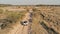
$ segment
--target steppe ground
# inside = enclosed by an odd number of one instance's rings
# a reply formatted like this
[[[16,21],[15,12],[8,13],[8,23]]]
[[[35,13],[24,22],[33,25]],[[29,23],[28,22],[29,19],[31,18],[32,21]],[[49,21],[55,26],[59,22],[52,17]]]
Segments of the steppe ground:
[[[31,32],[29,33],[34,34],[60,34],[60,6],[58,5],[39,5],[35,6],[2,6],[4,7],[0,6],[0,34],[24,34],[24,33],[27,34],[29,32],[27,32],[29,27],[27,27],[28,25],[25,27],[24,25],[24,29],[23,26],[23,24],[22,26],[20,22],[28,15],[24,15],[28,13],[29,13],[29,9],[32,9],[33,13],[32,11],[32,25],[30,25],[31,27]],[[23,28],[23,32],[21,29]],[[27,18],[29,18],[28,16]],[[17,31],[18,31],[18,32],[17,33]],[[21,32],[22,32],[23,33],[21,33]]]

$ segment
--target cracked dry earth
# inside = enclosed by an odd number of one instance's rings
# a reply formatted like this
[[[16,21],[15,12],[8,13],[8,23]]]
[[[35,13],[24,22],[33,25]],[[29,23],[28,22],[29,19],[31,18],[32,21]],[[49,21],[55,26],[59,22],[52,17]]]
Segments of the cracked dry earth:
[[[31,6],[28,6],[29,7],[25,6],[25,7],[19,6],[23,8],[17,8],[16,7],[14,8],[14,7],[11,7],[9,9],[4,9],[4,8],[8,8],[8,7],[3,7],[3,8],[2,7],[0,9],[2,8],[5,11],[5,10],[8,10],[7,12],[10,14],[10,11],[12,11],[13,12],[14,19],[11,20],[14,21],[14,23],[11,23],[11,21],[9,21],[9,23],[7,23],[8,21],[5,23],[6,20],[4,21],[4,20],[1,20],[2,19],[6,18],[7,15],[8,14],[4,13],[0,15],[0,34],[60,34],[60,6],[54,6],[54,5],[53,6],[48,6],[46,5],[44,6],[43,4],[42,6],[32,6],[32,7]],[[20,22],[25,20],[28,21],[29,23],[27,26],[24,26]],[[15,17],[16,17],[15,14],[14,14],[15,12],[18,14],[19,13],[19,15],[24,15],[16,20],[16,21],[14,21],[16,19]],[[30,15],[29,10],[31,9],[31,11],[33,11],[32,14]],[[29,22],[29,20],[28,19],[30,19],[30,17],[32,18],[32,22]],[[23,9],[23,10],[19,10],[19,9]],[[11,10],[9,10],[9,9],[11,9]],[[20,14],[21,12],[22,14]],[[17,22],[15,23],[15,22]],[[18,11],[17,10],[18,10]],[[0,12],[1,13],[1,12]],[[18,13],[17,12],[18,12]],[[11,19],[11,18],[10,18]],[[31,21],[31,20],[30,20]],[[8,26],[7,25],[8,25]]]

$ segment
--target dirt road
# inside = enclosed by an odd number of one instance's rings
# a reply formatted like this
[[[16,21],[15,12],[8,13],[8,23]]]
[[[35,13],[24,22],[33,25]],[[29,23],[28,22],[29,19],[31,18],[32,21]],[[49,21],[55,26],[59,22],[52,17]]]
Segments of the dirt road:
[[[9,33],[11,34],[29,34],[30,28],[31,25],[29,24],[26,26],[21,25],[20,22],[19,20],[17,27],[16,25],[14,30]],[[30,12],[28,13],[26,13],[25,16],[22,21],[25,21],[23,20],[28,21],[28,23],[31,23],[27,20],[31,19]],[[12,32],[13,33],[11,33],[11,32]]]

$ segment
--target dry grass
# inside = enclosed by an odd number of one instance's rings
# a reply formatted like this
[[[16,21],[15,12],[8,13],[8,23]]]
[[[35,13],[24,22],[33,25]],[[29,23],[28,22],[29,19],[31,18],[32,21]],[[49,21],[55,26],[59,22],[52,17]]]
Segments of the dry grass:
[[[15,28],[13,26],[17,24],[17,21],[21,21],[22,19],[25,15],[27,13],[27,11],[8,11],[8,10],[5,10],[0,8],[0,15],[1,17],[0,17],[0,23],[1,25],[0,26],[1,29],[0,29],[0,34],[5,34],[5,33],[8,34],[9,31]],[[3,16],[3,17],[2,17]],[[2,24],[1,23],[2,23]]]
[[[34,8],[32,8],[33,10],[32,23],[31,27],[32,31],[32,34],[60,34],[60,6],[37,6],[39,8],[35,8],[36,6]],[[0,24],[2,21],[3,25],[0,26],[1,27],[2,27],[0,31],[0,34],[5,34],[6,33],[7,34],[7,30],[8,32],[13,29],[14,29],[13,26],[16,26],[17,22],[22,20],[25,16],[25,14],[29,11],[24,10],[26,11],[13,11],[5,10],[1,9],[2,7],[0,9],[0,17],[1,15],[0,20]],[[22,6],[22,8],[23,8],[23,7]],[[26,10],[26,7],[25,8]],[[16,8],[15,7],[15,9],[16,9]],[[3,24],[3,22],[4,22],[4,23]],[[2,33],[3,32],[5,33]]]

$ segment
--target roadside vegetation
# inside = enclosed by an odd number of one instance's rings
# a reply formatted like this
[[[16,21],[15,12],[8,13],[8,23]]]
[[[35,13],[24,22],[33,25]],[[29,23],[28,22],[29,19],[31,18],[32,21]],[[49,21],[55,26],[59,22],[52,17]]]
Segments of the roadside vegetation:
[[[6,18],[2,19],[0,17],[0,23],[3,23],[0,25],[1,27],[1,29],[3,29],[7,27],[7,28],[11,25],[17,23],[17,21],[23,20],[22,19],[24,15],[27,11],[7,11],[9,10],[3,11],[1,8],[0,10],[0,14],[6,15]]]

